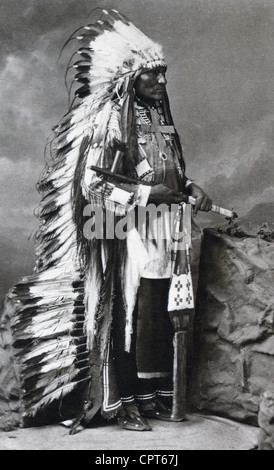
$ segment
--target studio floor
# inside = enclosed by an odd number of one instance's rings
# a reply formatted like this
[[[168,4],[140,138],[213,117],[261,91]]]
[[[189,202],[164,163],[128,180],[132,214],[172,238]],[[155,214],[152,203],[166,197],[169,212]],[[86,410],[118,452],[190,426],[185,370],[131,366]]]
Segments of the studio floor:
[[[251,450],[257,447],[259,429],[255,427],[214,416],[204,416],[197,414],[190,414],[185,421],[179,423],[150,420],[153,430],[148,432],[129,431],[121,429],[117,424],[107,423],[96,427],[85,429],[74,435],[69,435],[69,429],[61,425],[56,425],[19,429],[7,432],[0,431],[0,450],[110,450],[153,450],[157,451],[164,450]]]

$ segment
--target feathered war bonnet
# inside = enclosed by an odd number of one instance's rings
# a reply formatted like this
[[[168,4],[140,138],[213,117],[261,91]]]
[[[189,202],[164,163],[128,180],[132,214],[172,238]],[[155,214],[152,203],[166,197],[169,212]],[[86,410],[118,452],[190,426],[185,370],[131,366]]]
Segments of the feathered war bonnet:
[[[131,131],[134,93],[133,86],[136,76],[144,70],[164,64],[161,48],[150,40],[129,21],[116,11],[104,11],[100,20],[81,29],[74,38],[80,43],[79,49],[73,55],[68,66],[68,72],[75,71],[72,83],[76,88],[70,108],[54,129],[54,136],[46,150],[50,149],[46,166],[37,184],[37,188],[43,196],[35,213],[41,222],[35,237],[37,244],[35,274],[22,279],[8,295],[6,315],[13,318],[12,344],[16,358],[16,379],[11,379],[14,387],[20,388],[20,414],[22,410],[26,419],[35,416],[44,417],[46,408],[58,399],[58,411],[63,413],[63,398],[77,389],[76,408],[81,407],[87,389],[97,386],[101,380],[91,380],[91,375],[96,367],[86,350],[91,348],[96,333],[102,357],[106,347],[111,324],[112,287],[114,276],[112,250],[105,250],[106,269],[103,274],[100,262],[100,250],[91,250],[90,269],[84,277],[79,254],[78,225],[75,216],[84,214],[77,206],[77,200],[85,199],[91,176],[90,165],[110,166],[108,161],[114,153],[109,151],[114,140],[128,147]],[[127,319],[132,315],[132,303],[127,300]],[[104,316],[100,309],[104,301]],[[123,280],[129,284],[128,278],[124,275]],[[87,388],[82,392],[82,387],[86,382]],[[55,407],[49,410],[53,417]],[[131,284],[127,290],[132,295]]]
[[[136,149],[133,114],[134,86],[135,79],[143,72],[160,66],[166,66],[161,46],[150,39],[129,20],[116,10],[103,10],[100,19],[78,30],[76,34],[68,40],[75,39],[80,43],[80,47],[72,57],[68,69],[76,71],[71,86],[77,86],[71,108],[70,119],[71,131],[86,136],[81,149],[82,155],[80,176],[82,193],[88,200],[88,188],[94,176],[89,168],[93,165],[107,167],[111,166],[113,155],[113,143],[120,143],[127,148],[127,161],[130,167],[135,168]]]

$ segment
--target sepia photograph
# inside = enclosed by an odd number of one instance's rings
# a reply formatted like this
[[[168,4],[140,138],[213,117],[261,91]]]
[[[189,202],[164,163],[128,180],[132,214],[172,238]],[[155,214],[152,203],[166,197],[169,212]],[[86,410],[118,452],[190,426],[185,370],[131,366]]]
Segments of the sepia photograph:
[[[2,0],[0,5],[1,39],[0,100],[1,104],[0,139],[1,244],[0,249],[0,450],[92,450],[91,463],[98,465],[182,465],[184,450],[274,450],[274,60],[274,5],[272,0]]]

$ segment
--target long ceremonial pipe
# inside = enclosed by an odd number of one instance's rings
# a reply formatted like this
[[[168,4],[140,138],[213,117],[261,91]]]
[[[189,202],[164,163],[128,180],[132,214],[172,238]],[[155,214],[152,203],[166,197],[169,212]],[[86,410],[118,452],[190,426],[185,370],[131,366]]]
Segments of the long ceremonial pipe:
[[[107,176],[109,178],[113,178],[122,182],[130,184],[140,184],[152,186],[151,182],[142,181],[119,174],[113,172],[114,168],[117,167],[117,163],[116,164],[112,166],[112,170],[102,168],[95,166],[90,166],[90,168],[98,174]],[[232,219],[232,220],[238,217],[237,213],[233,211],[229,210],[213,204],[210,211],[223,215],[228,218]],[[191,196],[184,195],[182,202],[190,203],[192,205],[196,205],[196,199]],[[121,159],[121,155],[117,156],[118,161],[120,156]]]

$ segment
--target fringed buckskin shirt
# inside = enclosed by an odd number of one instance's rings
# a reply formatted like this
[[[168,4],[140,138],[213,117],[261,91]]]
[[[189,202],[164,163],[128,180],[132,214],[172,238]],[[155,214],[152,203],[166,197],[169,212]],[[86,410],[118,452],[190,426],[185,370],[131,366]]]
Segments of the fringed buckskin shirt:
[[[180,191],[181,185],[180,180],[183,176],[178,157],[173,141],[173,137],[175,132],[174,127],[166,124],[160,101],[157,101],[154,107],[147,107],[139,102],[135,102],[135,115],[136,119],[139,156],[143,158],[142,163],[138,165],[141,170],[146,173],[142,175],[143,179],[150,181],[155,184],[163,184],[175,190]],[[171,252],[172,242],[171,238],[174,213],[168,210],[165,210],[149,221],[146,228],[146,238],[143,237],[143,242],[147,252],[147,262],[141,274],[142,277],[154,279],[169,278],[171,275]],[[138,174],[138,166],[136,170]]]

